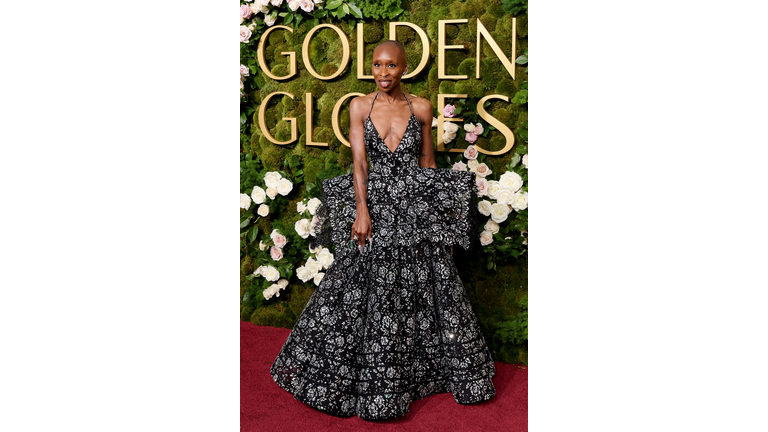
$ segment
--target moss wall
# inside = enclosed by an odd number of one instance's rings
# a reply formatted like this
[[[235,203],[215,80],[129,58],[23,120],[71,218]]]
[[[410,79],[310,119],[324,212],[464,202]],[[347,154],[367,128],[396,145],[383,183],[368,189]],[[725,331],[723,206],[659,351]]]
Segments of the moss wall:
[[[351,47],[351,59],[344,73],[332,81],[322,81],[315,78],[304,67],[301,54],[302,41],[313,23],[305,19],[293,33],[279,30],[272,32],[266,44],[266,59],[274,75],[287,75],[288,60],[280,52],[295,51],[298,64],[298,76],[286,81],[273,81],[260,72],[253,77],[257,88],[247,94],[245,111],[251,112],[241,129],[241,146],[243,154],[247,154],[268,170],[293,171],[284,161],[292,155],[297,155],[303,163],[294,170],[302,169],[305,183],[315,183],[318,172],[326,168],[349,169],[352,161],[350,149],[339,142],[332,132],[331,115],[335,102],[349,92],[371,93],[377,90],[372,80],[357,80],[357,39],[355,31],[344,22],[333,23],[347,33]],[[526,66],[516,65],[516,79],[512,79],[487,43],[483,42],[482,79],[475,79],[476,20],[479,18],[501,48],[508,53],[512,43],[512,15],[503,11],[500,0],[402,1],[403,13],[394,20],[413,23],[425,30],[430,40],[430,58],[426,68],[416,77],[402,82],[404,91],[429,99],[436,108],[438,93],[464,93],[477,97],[498,93],[513,98],[527,80]],[[470,255],[458,247],[455,257],[461,276],[496,360],[512,363],[527,363],[527,342],[500,337],[499,324],[520,318],[527,303],[527,254],[497,265],[496,270],[487,270],[483,254]],[[241,309],[241,319],[250,320],[256,324],[291,328],[314,290],[312,282],[304,284],[293,277],[285,295],[253,310],[246,308]],[[312,64],[321,75],[331,75],[339,66],[343,45],[332,29],[322,29],[316,33],[308,49]],[[469,18],[469,24],[447,25],[447,45],[464,45],[465,50],[448,50],[446,58],[446,73],[470,75],[470,80],[437,80],[437,55],[438,19]],[[268,141],[258,126],[258,111],[261,98],[275,91],[287,91],[295,97],[273,97],[267,108],[266,121],[271,134],[281,141],[290,139],[290,127],[283,117],[296,117],[298,125],[299,141],[282,147]],[[527,125],[527,106],[495,100],[486,110],[513,130]],[[370,74],[370,59],[376,43],[389,39],[388,22],[366,19],[364,33],[366,74]],[[421,57],[420,39],[414,31],[400,26],[397,38],[405,45],[410,68],[415,68]],[[307,131],[305,126],[306,112],[304,96],[309,91],[314,99],[312,140],[329,143],[329,148],[306,147],[305,140]],[[517,49],[513,60],[527,51],[527,14],[517,15]],[[497,130],[480,139],[475,144],[488,150],[500,150],[505,144],[504,138]],[[486,158],[485,162],[494,172],[504,172],[514,152]],[[251,282],[244,277],[255,270],[246,250],[241,261],[241,295]],[[346,133],[349,127],[349,101],[340,113],[340,128]],[[286,211],[284,215],[276,215],[290,227],[297,218],[296,212]],[[271,220],[261,219],[261,232],[271,232]],[[292,194],[289,209],[293,208],[303,194]],[[448,167],[437,152],[438,166]],[[252,187],[245,179],[240,189]],[[296,185],[304,192],[304,185]]]

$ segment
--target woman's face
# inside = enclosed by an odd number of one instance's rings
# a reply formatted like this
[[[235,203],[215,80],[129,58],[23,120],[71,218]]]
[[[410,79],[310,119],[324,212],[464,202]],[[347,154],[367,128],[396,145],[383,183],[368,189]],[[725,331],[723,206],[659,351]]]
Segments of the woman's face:
[[[405,57],[396,45],[388,44],[384,44],[376,48],[373,53],[372,74],[379,90],[386,92],[390,91],[394,88],[398,88],[403,74],[407,66]]]

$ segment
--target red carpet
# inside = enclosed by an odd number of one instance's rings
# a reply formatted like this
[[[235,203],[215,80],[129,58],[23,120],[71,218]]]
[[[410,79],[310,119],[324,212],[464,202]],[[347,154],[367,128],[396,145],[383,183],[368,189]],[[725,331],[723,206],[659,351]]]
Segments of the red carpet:
[[[270,367],[290,333],[290,329],[254,325],[249,322],[241,322],[241,432],[266,431],[272,432],[361,431],[375,430],[380,431],[427,432],[460,431],[464,432],[481,431],[503,431],[508,432],[527,431],[527,399],[528,375],[527,367],[495,362],[497,372],[493,380],[497,393],[491,400],[472,405],[460,405],[455,402],[451,393],[442,393],[412,402],[408,413],[402,417],[383,421],[367,422],[357,417],[341,418],[328,415],[294,399],[292,395],[281,388],[272,380],[269,371]]]

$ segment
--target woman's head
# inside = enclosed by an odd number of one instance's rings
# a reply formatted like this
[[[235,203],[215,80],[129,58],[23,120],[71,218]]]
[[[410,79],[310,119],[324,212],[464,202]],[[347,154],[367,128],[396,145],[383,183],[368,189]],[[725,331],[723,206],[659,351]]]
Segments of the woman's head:
[[[407,62],[405,50],[402,44],[396,41],[388,40],[381,43],[374,49],[372,63],[372,74],[378,88],[382,91],[389,92],[395,89],[399,88],[400,82],[407,69]]]

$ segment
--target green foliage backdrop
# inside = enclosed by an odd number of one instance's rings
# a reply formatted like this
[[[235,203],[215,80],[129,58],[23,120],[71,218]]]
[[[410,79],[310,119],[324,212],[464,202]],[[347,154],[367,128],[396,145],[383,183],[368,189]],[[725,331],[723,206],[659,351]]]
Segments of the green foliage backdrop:
[[[302,61],[301,50],[304,37],[314,24],[310,19],[302,20],[294,32],[273,31],[266,44],[266,59],[274,75],[287,75],[288,60],[281,52],[296,51],[299,75],[287,81],[272,81],[259,70],[256,55],[258,39],[241,45],[241,64],[249,66],[251,73],[246,82],[241,107],[241,193],[248,193],[267,171],[283,171],[296,183],[288,203],[277,212],[258,220],[259,233],[268,235],[275,226],[286,227],[284,234],[293,235],[296,242],[302,241],[291,228],[300,217],[295,210],[298,200],[318,193],[311,188],[321,180],[348,172],[352,162],[351,151],[334,137],[330,115],[336,101],[349,92],[371,93],[377,89],[372,81],[357,79],[357,38],[351,21],[332,19],[321,21],[333,23],[348,34],[352,58],[345,72],[333,81],[321,81],[310,75]],[[419,76],[402,82],[404,91],[429,99],[436,108],[438,94],[467,94],[475,99],[492,93],[509,96],[512,102],[494,101],[487,108],[488,112],[516,132],[516,151],[482,160],[496,173],[505,172],[510,162],[518,163],[521,153],[527,153],[527,66],[516,63],[516,79],[512,79],[487,43],[483,42],[481,79],[475,80],[476,20],[480,19],[504,52],[508,54],[512,43],[513,16],[517,18],[517,50],[514,59],[527,53],[527,2],[508,2],[500,0],[364,0],[356,4],[363,11],[366,74],[370,74],[370,58],[376,44],[389,38],[388,21],[412,22],[425,30],[430,40],[430,60]],[[485,253],[469,253],[454,247],[457,267],[496,361],[527,364],[527,253],[491,262]],[[314,290],[312,280],[305,284],[293,277],[282,297],[242,303],[241,318],[262,325],[292,328]],[[330,28],[317,31],[309,47],[309,55],[316,70],[323,75],[331,75],[339,67],[343,44]],[[468,24],[447,25],[447,45],[464,45],[465,50],[447,50],[446,73],[470,75],[468,80],[437,80],[438,19],[469,18]],[[276,91],[290,92],[295,98],[273,97],[266,112],[266,122],[273,136],[281,141],[290,139],[290,126],[282,117],[296,117],[298,125],[299,141],[283,147],[268,142],[258,125],[258,111],[262,98]],[[241,297],[256,280],[247,277],[254,272],[259,249],[243,241],[241,252]],[[404,45],[412,69],[419,63],[422,48],[417,34],[409,28],[399,28],[397,37]],[[306,147],[304,95],[311,92],[314,100],[314,141],[329,143],[329,148]],[[476,142],[477,146],[490,150],[500,150],[506,141],[500,132],[494,131]],[[461,157],[461,153],[435,153],[439,168],[448,168]],[[340,113],[340,128],[346,133],[349,128],[349,102]],[[468,143],[458,139],[451,144],[465,147]]]

